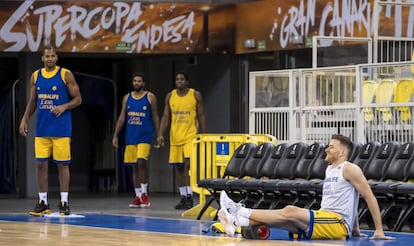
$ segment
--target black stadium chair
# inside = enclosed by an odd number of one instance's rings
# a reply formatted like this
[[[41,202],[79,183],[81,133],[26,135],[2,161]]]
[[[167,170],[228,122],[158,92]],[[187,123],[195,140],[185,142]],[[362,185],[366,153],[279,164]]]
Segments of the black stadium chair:
[[[326,147],[325,145],[321,145],[322,149],[319,150],[320,152],[316,158],[315,162],[312,165],[309,170],[309,175],[308,179],[312,181],[323,181],[323,180],[325,177],[325,172],[327,167],[329,163],[325,161],[326,153],[325,151]]]
[[[383,174],[384,172],[388,167],[395,154],[401,145],[397,142],[389,142],[382,144],[378,150],[375,156],[365,167],[363,171],[365,176],[369,182],[382,181],[383,179]]]
[[[411,232],[414,228],[413,216],[414,212],[414,160],[412,156],[407,164],[407,165],[404,171],[405,175],[404,176],[404,182],[394,183],[391,188],[392,195],[394,196],[394,203],[395,209],[399,209],[398,217],[395,222],[393,230],[396,231],[401,231],[405,225],[409,226]]]
[[[381,145],[375,155],[374,158],[369,161],[365,166],[363,172],[369,183],[377,181],[382,181],[384,172],[387,168],[401,144],[397,142],[388,142]],[[373,228],[372,219],[368,212],[369,212],[367,205],[364,199],[360,199],[359,218],[360,222],[366,222],[369,228]]]
[[[380,206],[383,223],[387,225],[390,229],[394,229],[394,225],[399,218],[393,215],[400,213],[403,207],[398,200],[398,196],[395,195],[398,185],[403,182],[407,181],[406,170],[409,165],[413,162],[414,158],[414,142],[409,142],[402,145],[398,150],[391,161],[384,171],[381,180],[383,181],[374,182],[370,182],[371,188],[377,198]]]
[[[293,171],[296,165],[298,164],[302,157],[305,152],[305,151],[308,146],[308,144],[302,142],[298,142],[291,145],[285,150],[283,155],[279,163],[274,170],[274,172],[271,178],[273,180],[284,180],[293,179]]]
[[[400,184],[396,186],[396,190],[394,194],[396,197],[396,203],[401,209],[401,210],[394,226],[393,231],[401,231],[406,224],[408,226],[411,232],[414,230],[414,223],[413,219],[414,211],[414,182],[405,182],[407,183]],[[414,179],[414,166],[411,162],[410,172],[410,176]]]
[[[274,150],[269,159],[266,160],[262,165],[256,177],[256,179],[267,178],[272,178],[274,175],[274,173],[278,164],[282,158],[283,155],[285,151],[289,146],[289,144],[287,143],[282,143],[278,145],[277,145]]]
[[[303,156],[296,166],[294,167],[293,172],[293,179],[305,180],[309,180],[313,178],[324,177],[324,173],[326,166],[322,167],[322,170],[319,170],[320,166],[319,165],[315,166],[315,170],[313,169],[315,163],[323,157],[324,160],[325,152],[326,145],[322,143],[315,143],[308,146]]]
[[[315,207],[319,198],[317,190],[317,186],[323,179],[325,175],[325,170],[328,164],[325,160],[326,153],[325,151],[326,145],[321,143],[315,143],[308,146],[304,154],[299,162],[295,167],[293,171],[293,180],[282,181],[277,184],[278,191],[284,194],[285,203],[292,204],[297,206],[306,208]]]
[[[236,200],[246,200],[248,194],[244,188],[244,182],[252,179],[256,178],[261,169],[262,166],[273,153],[276,146],[270,143],[263,143],[256,147],[253,154],[250,156],[242,167],[238,179],[233,179],[228,181],[225,186],[224,190],[228,193],[228,195],[234,199],[238,194],[239,198]]]
[[[234,179],[239,177],[243,166],[253,153],[257,146],[256,144],[252,143],[244,143],[237,148],[233,154],[226,167],[222,178],[215,178],[203,179],[198,181],[198,187],[206,188],[211,194],[210,199],[205,203],[200,211],[197,219],[200,219],[206,209],[210,206],[213,201],[218,201],[220,192],[222,190],[226,187],[226,183],[232,178]]]
[[[244,180],[240,183],[234,184],[233,189],[239,189],[242,193],[246,194],[243,203],[248,207],[258,208],[261,207],[265,197],[261,189],[263,186],[261,182],[270,178],[274,175],[274,170],[275,170],[283,155],[284,151],[288,148],[289,144],[287,143],[281,143],[274,148],[270,156],[264,160],[257,174],[254,179],[248,179]]]
[[[356,164],[360,167],[362,171],[364,171],[366,164],[370,162],[375,156],[377,151],[381,145],[379,142],[373,141],[375,142],[370,142],[362,146],[359,151],[357,155],[353,158],[352,162]]]
[[[365,144],[361,147],[359,152],[355,157],[352,162],[359,166],[360,167],[363,172],[365,168],[372,160],[373,160],[376,155],[376,153],[381,145],[382,144],[376,141],[374,141]],[[360,199],[359,208],[359,213],[365,209],[367,208],[366,205],[365,201],[362,199]]]
[[[348,161],[350,162],[354,162],[354,161],[357,157],[360,152],[360,151],[363,146],[361,143],[353,141],[352,144],[352,150],[350,154],[349,153]]]
[[[258,172],[265,161],[273,152],[275,147],[276,146],[270,143],[263,143],[256,147],[256,148],[253,153],[246,162],[241,168],[240,174],[239,178],[250,177],[250,178],[254,178],[257,176]]]
[[[271,202],[269,207],[270,209],[279,207],[279,205],[283,204],[289,200],[290,198],[288,193],[280,192],[278,189],[278,182],[285,180],[293,180],[293,171],[303,156],[308,146],[308,144],[302,142],[298,142],[289,146],[284,152],[281,159],[275,169],[273,175],[270,180],[265,180],[261,181],[261,185],[260,189],[265,195],[265,200],[269,201],[270,198]]]

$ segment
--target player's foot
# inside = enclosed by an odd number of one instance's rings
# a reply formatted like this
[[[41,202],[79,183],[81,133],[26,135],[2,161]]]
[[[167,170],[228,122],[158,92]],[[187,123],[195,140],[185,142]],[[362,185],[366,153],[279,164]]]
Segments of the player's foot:
[[[145,193],[142,193],[141,198],[141,202],[140,206],[143,207],[150,207],[150,203],[148,197],[149,196]]]
[[[68,203],[66,202],[61,201],[59,204],[59,213],[61,216],[66,215],[70,215],[70,209]]]
[[[220,198],[220,209],[218,215],[220,221],[223,225],[225,233],[230,236],[233,236],[238,226],[238,223],[237,218],[239,210],[244,207],[244,205],[239,203],[235,203],[234,201],[230,199],[225,191],[221,191]]]
[[[35,206],[32,211],[29,211],[29,214],[35,216],[40,216],[44,214],[50,214],[51,212],[49,205],[44,202],[43,200],[39,200],[37,204]]]
[[[228,209],[222,208],[221,208],[218,213],[218,218],[220,222],[223,226],[224,228],[224,232],[229,236],[234,236],[235,232],[237,228],[235,221],[235,217],[226,210]]]
[[[234,216],[235,216],[240,207],[244,206],[243,205],[239,203],[237,203],[230,199],[225,191],[221,191],[220,194],[220,207],[227,210],[228,212]]]
[[[175,207],[175,209],[186,209],[186,205],[187,197],[185,196],[181,196],[181,198],[179,202]]]
[[[189,209],[193,207],[193,196],[191,195],[187,195],[185,203],[185,209]]]
[[[139,197],[135,197],[132,203],[130,204],[129,205],[130,208],[139,208],[141,205],[141,201]]]

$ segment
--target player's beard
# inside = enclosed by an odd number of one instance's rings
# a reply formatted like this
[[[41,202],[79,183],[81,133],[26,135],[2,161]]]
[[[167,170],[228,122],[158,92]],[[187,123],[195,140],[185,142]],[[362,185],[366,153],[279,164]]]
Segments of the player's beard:
[[[135,92],[138,92],[142,90],[143,88],[143,86],[137,86],[139,87],[135,87],[133,88]]]
[[[325,157],[325,161],[327,161],[330,165],[334,160],[332,159],[335,159],[331,157],[333,156],[328,155]]]
[[[56,63],[54,62],[46,62],[46,64],[45,64],[47,69],[53,69],[56,65]]]

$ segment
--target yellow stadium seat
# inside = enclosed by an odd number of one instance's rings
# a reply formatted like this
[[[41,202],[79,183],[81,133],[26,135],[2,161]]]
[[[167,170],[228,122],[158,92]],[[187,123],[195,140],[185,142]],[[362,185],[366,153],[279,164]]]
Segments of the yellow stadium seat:
[[[411,71],[414,76],[414,64],[412,65],[411,66]],[[414,52],[413,50],[411,62],[412,60],[414,63]]]
[[[411,97],[414,87],[414,80],[410,79],[401,79],[401,80],[397,82],[395,91],[394,102],[397,103],[404,103],[409,102],[411,101]],[[401,118],[404,122],[405,121],[409,120],[411,116],[409,107],[405,106],[398,106],[394,109],[401,111]]]
[[[376,99],[376,103],[391,103],[394,95],[395,86],[395,82],[394,81],[389,79],[381,80],[377,87],[375,94]],[[382,112],[382,117],[384,121],[388,121],[390,120],[392,115],[391,110],[389,107],[378,107],[377,110],[381,112]]]
[[[376,87],[377,89],[377,84],[375,81],[371,80],[367,80],[363,82],[363,92],[362,90],[363,96],[363,104],[368,104],[372,103],[375,95]],[[373,112],[372,108],[364,108],[363,110],[365,117],[365,121],[369,122],[372,121],[373,117]]]

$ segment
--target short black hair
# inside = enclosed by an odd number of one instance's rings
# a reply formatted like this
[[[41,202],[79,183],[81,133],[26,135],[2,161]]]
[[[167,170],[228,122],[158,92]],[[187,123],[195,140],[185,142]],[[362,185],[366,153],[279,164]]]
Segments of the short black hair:
[[[48,45],[44,46],[44,47],[42,51],[42,55],[44,55],[46,50],[51,50],[55,51],[56,54],[57,52],[56,47],[55,47],[52,45]]]
[[[186,81],[189,81],[189,77],[188,74],[182,71],[179,71],[175,73],[175,77],[176,79],[177,75],[181,74],[182,75],[185,77]]]
[[[351,153],[353,148],[353,144],[351,140],[348,137],[338,134],[334,135],[333,134],[331,139],[334,139],[339,141],[341,145],[345,146],[348,151],[348,158],[350,154]]]
[[[145,83],[145,77],[143,73],[139,72],[134,72],[136,73],[133,73],[131,80],[135,79],[133,78],[137,76],[142,78],[142,79]]]

